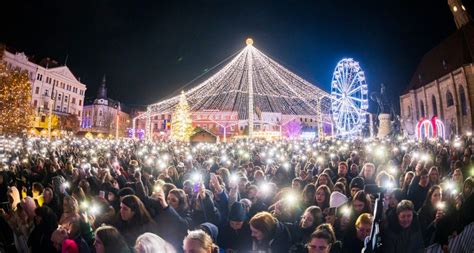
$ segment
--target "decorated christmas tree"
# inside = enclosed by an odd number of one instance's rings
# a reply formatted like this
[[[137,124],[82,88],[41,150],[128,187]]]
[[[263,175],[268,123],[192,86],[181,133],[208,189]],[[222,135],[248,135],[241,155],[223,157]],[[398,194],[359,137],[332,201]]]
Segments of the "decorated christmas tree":
[[[186,142],[190,140],[190,138],[193,133],[194,129],[192,125],[192,121],[187,100],[184,91],[180,94],[180,99],[175,109],[175,111],[172,116],[171,131],[171,137],[173,140]]]
[[[33,118],[33,111],[30,104],[31,102],[31,85],[28,78],[27,72],[15,70],[9,70],[2,60],[3,54],[3,50],[0,44],[0,134],[8,134],[19,135],[26,129],[29,127]]]

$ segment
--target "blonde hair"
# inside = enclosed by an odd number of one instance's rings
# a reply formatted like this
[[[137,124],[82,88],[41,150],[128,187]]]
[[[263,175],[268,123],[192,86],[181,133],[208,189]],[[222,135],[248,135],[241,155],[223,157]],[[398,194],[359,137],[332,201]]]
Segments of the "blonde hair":
[[[68,195],[64,197],[63,202],[63,208],[64,208],[63,212],[66,213],[79,213],[79,208],[78,201],[73,197]]]
[[[356,228],[360,228],[361,224],[365,224],[372,225],[372,215],[368,213],[362,213],[357,219],[355,223]]]
[[[212,238],[205,232],[201,229],[197,229],[197,230],[188,231],[188,234],[183,241],[183,245],[184,244],[186,240],[193,240],[199,242],[200,247],[205,250],[209,252],[213,252],[217,246],[215,245],[214,244]]]

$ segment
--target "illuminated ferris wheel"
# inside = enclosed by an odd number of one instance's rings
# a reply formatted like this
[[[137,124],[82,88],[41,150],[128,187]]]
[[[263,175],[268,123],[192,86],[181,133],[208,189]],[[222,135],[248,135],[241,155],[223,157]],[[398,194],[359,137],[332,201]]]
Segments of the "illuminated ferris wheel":
[[[365,79],[365,75],[358,62],[355,61],[351,58],[345,58],[339,61],[334,71],[331,84],[332,110],[333,120],[339,136],[349,136],[359,134],[366,120],[366,111],[368,107],[368,86]]]

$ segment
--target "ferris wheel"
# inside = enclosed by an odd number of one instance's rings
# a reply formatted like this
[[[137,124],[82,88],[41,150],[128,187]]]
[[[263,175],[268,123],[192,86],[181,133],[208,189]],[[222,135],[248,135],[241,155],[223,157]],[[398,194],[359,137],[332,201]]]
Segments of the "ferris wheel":
[[[331,84],[332,112],[334,124],[337,130],[337,135],[344,136],[349,136],[359,134],[363,125],[366,121],[366,111],[368,107],[368,86],[365,79],[365,75],[358,62],[355,61],[351,58],[345,58],[339,61],[334,71]]]

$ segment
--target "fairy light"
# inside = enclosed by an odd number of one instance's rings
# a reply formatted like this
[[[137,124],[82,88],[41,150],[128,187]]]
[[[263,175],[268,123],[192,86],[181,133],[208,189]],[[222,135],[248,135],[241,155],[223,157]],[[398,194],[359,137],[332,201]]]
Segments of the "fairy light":
[[[278,108],[280,113],[290,115],[317,115],[318,110],[315,105],[314,98],[319,97],[330,97],[329,94],[291,72],[264,54],[253,46],[246,46],[220,70],[201,83],[190,89],[185,94],[191,110],[197,108],[200,110],[220,108],[223,111],[228,111],[238,107],[238,115],[248,115],[249,109],[249,105],[248,100],[236,98],[249,96],[250,83],[241,84],[233,81],[243,78],[251,78],[252,81],[254,104],[268,105],[261,109],[264,111],[272,111],[272,108]],[[156,115],[171,111],[180,103],[180,96],[178,95],[149,106],[152,117]],[[326,112],[330,110],[331,104],[331,99],[323,99],[320,101],[321,111]],[[303,106],[280,106],[283,105],[293,105],[300,104]],[[279,98],[268,100],[267,97]],[[141,118],[148,117],[145,113]],[[250,69],[255,71],[248,71]]]
[[[20,134],[30,126],[30,119],[34,116],[34,112],[31,106],[31,93],[32,89],[27,72],[15,70],[9,70],[4,63],[0,62],[0,87],[2,87],[0,90],[0,126],[3,134]]]

